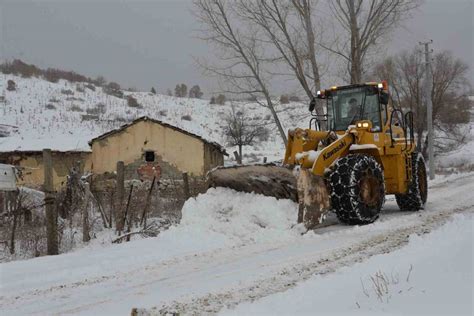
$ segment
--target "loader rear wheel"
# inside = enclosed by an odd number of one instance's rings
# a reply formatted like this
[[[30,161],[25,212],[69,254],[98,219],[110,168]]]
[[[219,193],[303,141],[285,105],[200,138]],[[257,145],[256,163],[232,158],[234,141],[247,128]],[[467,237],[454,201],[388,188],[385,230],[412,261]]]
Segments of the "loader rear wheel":
[[[379,216],[385,197],[384,180],[382,168],[373,157],[361,154],[352,154],[337,160],[329,174],[328,181],[330,187],[332,208],[334,209],[339,220],[344,223],[353,225],[358,224],[368,224],[374,222]]]
[[[424,208],[427,198],[427,179],[425,162],[421,153],[416,152],[412,154],[412,180],[408,187],[408,192],[405,194],[399,194],[395,195],[397,203],[399,207],[402,211],[417,211]]]

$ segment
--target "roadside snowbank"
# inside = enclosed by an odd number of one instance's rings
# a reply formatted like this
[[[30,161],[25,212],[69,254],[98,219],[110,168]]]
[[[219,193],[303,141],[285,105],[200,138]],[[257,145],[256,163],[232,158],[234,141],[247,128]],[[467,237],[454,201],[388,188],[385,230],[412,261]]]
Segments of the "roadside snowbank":
[[[224,188],[213,188],[202,194],[195,199],[191,199],[186,202],[182,210],[182,218],[179,226],[173,227],[161,235],[160,240],[172,240],[177,241],[177,236],[186,243],[193,240],[197,240],[220,247],[259,242],[270,242],[288,240],[298,236],[297,231],[290,228],[296,223],[297,213],[297,205],[289,200],[278,200],[272,197],[240,192]]]
[[[347,314],[374,315],[386,314],[405,315],[473,315],[473,233],[474,217],[470,215],[458,215],[449,223],[430,234],[425,236],[412,235],[407,246],[391,253],[372,257],[367,261],[338,271],[326,276],[316,276],[290,290],[269,296],[252,303],[245,303],[232,310],[222,310],[221,315],[255,315],[334,314],[343,315]]]

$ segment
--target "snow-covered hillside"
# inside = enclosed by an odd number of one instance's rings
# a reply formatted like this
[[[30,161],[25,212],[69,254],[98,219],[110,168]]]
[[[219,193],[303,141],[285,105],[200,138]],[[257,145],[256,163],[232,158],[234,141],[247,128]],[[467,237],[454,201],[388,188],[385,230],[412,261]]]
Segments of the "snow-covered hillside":
[[[137,108],[129,107],[126,98],[119,98],[106,94],[100,86],[93,91],[83,85],[61,80],[55,84],[40,78],[24,78],[12,75],[1,75],[0,91],[5,91],[6,106],[0,110],[0,124],[11,125],[6,127],[10,133],[9,137],[0,138],[0,151],[25,150],[40,150],[44,148],[59,150],[90,150],[87,143],[90,139],[144,115],[166,122],[225,146],[225,139],[223,135],[224,117],[231,109],[229,101],[224,105],[210,105],[208,100],[181,98],[153,94],[146,92],[134,92],[124,91],[125,96],[133,95],[141,106]],[[266,156],[270,159],[282,159],[283,145],[278,135],[269,111],[255,103],[234,102],[237,107],[245,107],[247,113],[251,119],[264,124],[272,130],[270,139],[251,148],[244,148],[244,153],[254,153],[259,158]],[[291,103],[279,107],[279,114],[286,129],[298,126],[304,127],[308,125],[309,114],[305,103]],[[8,80],[13,80],[16,84],[16,91],[9,91],[5,89]],[[99,119],[87,120],[86,114],[98,115]],[[234,148],[226,148],[231,153]]]

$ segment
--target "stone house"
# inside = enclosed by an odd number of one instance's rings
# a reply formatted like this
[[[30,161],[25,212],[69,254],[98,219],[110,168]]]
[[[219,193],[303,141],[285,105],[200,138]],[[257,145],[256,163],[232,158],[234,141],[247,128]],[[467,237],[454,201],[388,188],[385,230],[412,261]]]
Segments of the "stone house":
[[[156,162],[160,164],[163,176],[176,176],[184,172],[197,177],[203,176],[214,167],[223,165],[226,152],[219,144],[206,140],[199,136],[166,123],[145,116],[137,119],[130,123],[92,139],[89,143],[92,149],[91,160],[91,171],[95,174],[103,174],[115,172],[117,161],[124,161],[126,168],[126,178],[134,178],[138,176],[136,171],[139,166],[146,162]]]

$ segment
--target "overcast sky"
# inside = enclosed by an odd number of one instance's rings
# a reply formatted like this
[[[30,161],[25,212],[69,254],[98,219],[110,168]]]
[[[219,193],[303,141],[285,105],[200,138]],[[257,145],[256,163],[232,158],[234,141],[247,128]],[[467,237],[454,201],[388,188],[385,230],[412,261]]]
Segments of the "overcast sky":
[[[207,92],[216,86],[210,79],[203,77],[199,68],[195,66],[192,56],[208,56],[210,52],[206,44],[195,38],[198,27],[192,13],[192,0],[158,1],[111,1],[59,0],[51,1],[0,0],[0,48],[2,57],[8,59],[19,58],[42,67],[55,67],[74,71],[90,76],[104,75],[109,81],[116,81],[127,87],[134,87],[148,90],[153,85],[161,93],[181,82],[191,85],[198,83]],[[405,22],[387,45],[389,53],[396,51],[413,48],[418,42],[433,39],[433,50],[438,51],[448,49],[470,65],[470,82],[474,82],[474,53],[473,32],[474,0],[425,0],[424,4],[414,14],[413,18]]]

